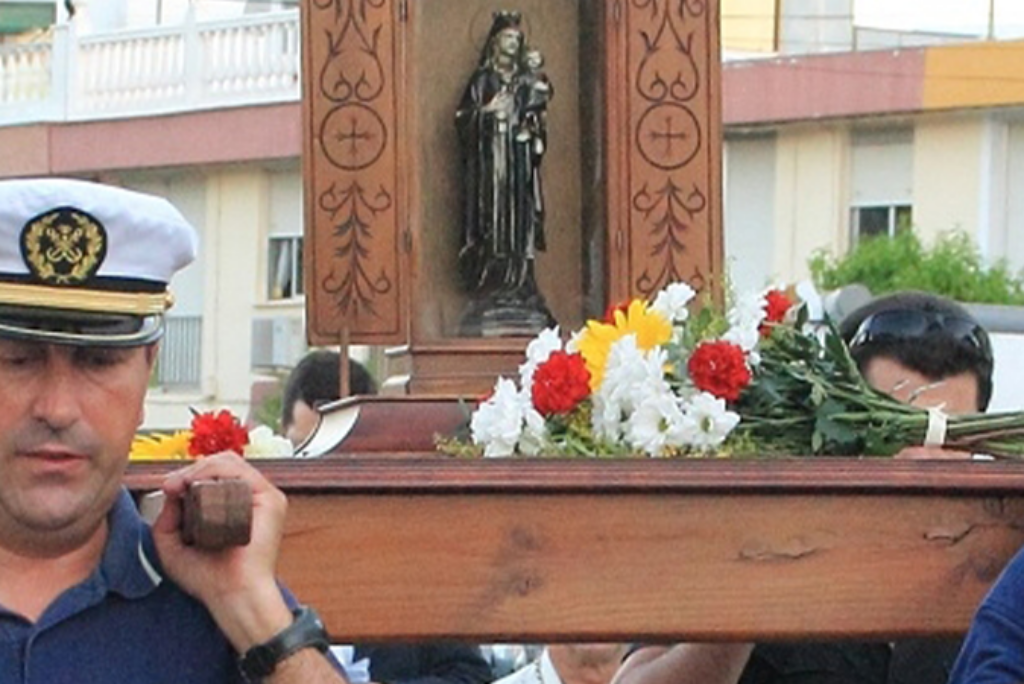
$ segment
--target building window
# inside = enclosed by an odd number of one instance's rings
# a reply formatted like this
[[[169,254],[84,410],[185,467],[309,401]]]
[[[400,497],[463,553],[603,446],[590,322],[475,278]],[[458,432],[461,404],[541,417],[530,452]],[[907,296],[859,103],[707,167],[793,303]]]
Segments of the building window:
[[[289,299],[301,296],[304,292],[303,283],[303,265],[302,250],[303,240],[301,236],[274,236],[269,238],[268,263],[268,299],[273,300]]]
[[[851,224],[854,243],[863,238],[882,236],[892,237],[902,230],[910,228],[912,224],[912,205],[881,205],[879,206],[866,206],[854,207],[851,212]]]

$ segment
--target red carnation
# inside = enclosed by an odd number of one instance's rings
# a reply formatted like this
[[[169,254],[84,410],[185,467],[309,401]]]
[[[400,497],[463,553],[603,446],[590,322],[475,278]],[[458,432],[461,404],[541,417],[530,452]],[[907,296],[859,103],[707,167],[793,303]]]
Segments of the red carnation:
[[[793,302],[783,291],[774,289],[768,292],[765,296],[766,304],[766,316],[759,330],[763,337],[769,335],[773,326],[782,322],[790,308],[792,307]]]
[[[631,300],[626,300],[615,304],[609,304],[604,313],[603,322],[611,325],[615,325],[615,312],[617,311],[621,312],[626,316]]]
[[[739,346],[725,341],[704,342],[695,349],[688,362],[688,371],[695,386],[701,390],[728,401],[736,401],[742,391],[751,381],[751,373],[746,363],[743,351]]]
[[[230,450],[242,456],[244,447],[249,441],[248,433],[235,416],[225,409],[220,411],[198,414],[192,420],[192,436],[189,443],[189,454],[193,456],[207,456]]]
[[[590,374],[581,355],[577,353],[570,354],[563,351],[555,351],[549,356],[548,360],[538,366],[533,375],[533,380],[531,398],[536,410],[545,417],[558,414],[567,414],[590,395]]]

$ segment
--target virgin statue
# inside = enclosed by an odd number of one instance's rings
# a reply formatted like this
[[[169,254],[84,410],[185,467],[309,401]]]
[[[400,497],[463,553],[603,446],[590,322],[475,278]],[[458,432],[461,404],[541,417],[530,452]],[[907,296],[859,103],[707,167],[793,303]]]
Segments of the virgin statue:
[[[459,327],[462,334],[474,336],[531,335],[554,323],[536,283],[534,265],[536,252],[545,250],[544,203],[540,169],[547,143],[546,110],[554,89],[543,70],[543,55],[526,45],[519,12],[496,12],[478,64],[465,89],[456,117],[461,153],[462,186],[464,191],[461,241],[458,262],[464,286],[472,295]]]

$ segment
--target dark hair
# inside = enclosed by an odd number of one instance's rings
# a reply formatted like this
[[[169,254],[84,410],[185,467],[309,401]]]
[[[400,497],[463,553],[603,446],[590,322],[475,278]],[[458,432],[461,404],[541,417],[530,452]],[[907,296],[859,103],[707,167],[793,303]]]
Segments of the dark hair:
[[[283,394],[281,424],[286,430],[293,422],[295,404],[300,400],[312,407],[340,398],[340,355],[337,351],[327,350],[317,350],[308,354],[296,365],[287,378]],[[376,384],[367,369],[357,361],[349,359],[350,385],[350,395],[369,395],[376,394]]]
[[[933,381],[966,372],[973,373],[978,383],[978,411],[984,411],[991,399],[993,366],[991,347],[986,331],[963,306],[946,298],[926,292],[902,291],[875,299],[855,310],[840,323],[840,333],[862,373],[871,360],[880,357],[889,358]],[[916,320],[914,314],[922,314],[928,324],[910,331],[872,335],[871,327],[876,321],[895,320]]]

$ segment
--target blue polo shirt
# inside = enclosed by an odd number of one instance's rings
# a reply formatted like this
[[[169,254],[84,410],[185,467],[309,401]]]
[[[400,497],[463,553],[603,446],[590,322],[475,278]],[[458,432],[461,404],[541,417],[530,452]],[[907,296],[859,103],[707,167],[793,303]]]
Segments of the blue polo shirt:
[[[979,607],[950,678],[950,684],[1019,684],[1024,681],[1024,550],[1020,550],[1006,567]]]
[[[109,517],[110,534],[100,565],[86,580],[62,593],[33,624],[21,616],[0,607],[0,681],[4,684],[226,684],[244,681],[236,665],[237,655],[204,606],[163,576],[149,529],[139,515],[127,491],[122,491]]]

